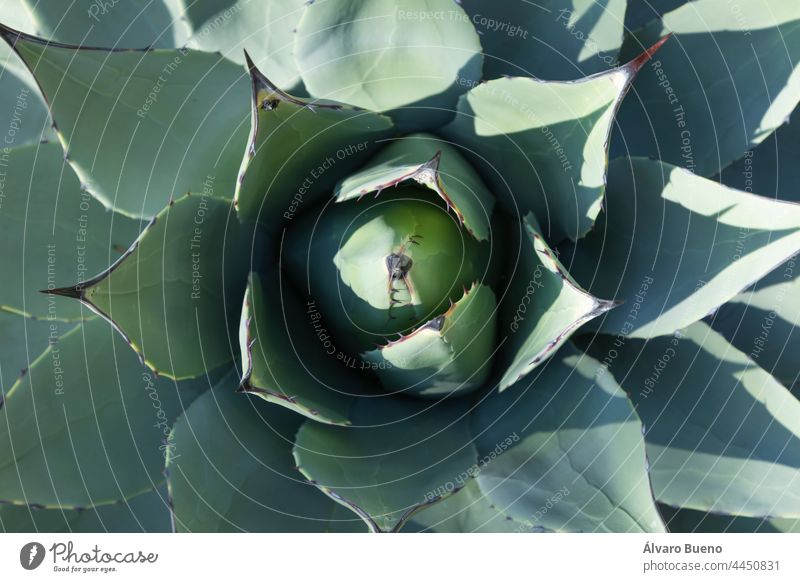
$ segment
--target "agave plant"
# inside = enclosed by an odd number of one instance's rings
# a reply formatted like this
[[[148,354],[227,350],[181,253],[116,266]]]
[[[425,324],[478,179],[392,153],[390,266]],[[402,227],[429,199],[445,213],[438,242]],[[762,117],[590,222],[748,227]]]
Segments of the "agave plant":
[[[0,522],[6,531],[646,531],[797,531],[800,526],[800,404],[797,399],[798,271],[793,258],[800,248],[797,127],[788,119],[800,100],[800,4],[778,0],[668,2],[659,13],[644,0],[557,0],[490,2],[475,0],[130,0],[122,2],[19,0],[4,3],[0,171],[1,285],[0,290]]]

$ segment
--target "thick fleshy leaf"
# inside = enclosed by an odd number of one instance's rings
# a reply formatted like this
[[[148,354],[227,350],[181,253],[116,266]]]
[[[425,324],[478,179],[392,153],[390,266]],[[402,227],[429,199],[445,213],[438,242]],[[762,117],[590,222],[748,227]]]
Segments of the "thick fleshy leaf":
[[[597,325],[603,332],[635,337],[667,335],[700,319],[775,268],[800,250],[800,205],[776,201],[748,193],[733,190],[674,166],[640,158],[614,160],[610,168],[605,213],[595,229],[586,239],[575,244],[572,262],[566,261],[571,273],[593,294],[625,301],[629,304],[609,312]]]
[[[240,331],[243,377],[240,390],[257,396],[319,421],[334,424],[349,424],[349,413],[354,397],[367,391],[361,376],[351,369],[364,367],[337,350],[334,344],[314,333],[313,319],[290,289],[281,289],[282,279],[275,272],[264,278],[255,273],[251,273],[241,319]]]
[[[521,226],[519,253],[511,268],[511,280],[502,309],[502,325],[501,332],[507,339],[502,348],[504,366],[499,388],[501,392],[519,381],[558,350],[581,325],[615,307],[615,303],[597,298],[587,292],[576,283],[541,236],[537,222],[532,215],[527,215]]]
[[[458,393],[460,395],[483,387],[491,373],[497,333],[497,303],[493,291],[487,285],[475,284],[441,316],[431,320],[411,333],[363,355],[364,359],[372,365],[385,390],[395,393],[403,393],[427,397],[441,397]]]
[[[238,224],[231,203],[211,197],[187,194],[157,215],[125,254],[109,269],[74,287],[50,290],[52,294],[77,298],[116,327],[148,367],[167,377],[180,379],[198,376],[236,358],[236,327],[251,261],[256,259],[242,249],[251,249],[251,230]]]
[[[303,419],[300,415],[235,393],[237,378],[232,372],[193,403],[177,421],[171,435],[174,448],[170,450],[167,465],[167,482],[173,506],[175,526],[178,531],[203,532],[255,531],[260,532],[326,532],[364,531],[363,523],[352,513],[337,505],[305,481],[295,467],[291,452],[293,437]]]
[[[793,257],[783,265],[756,283],[754,287],[738,295],[719,309],[710,322],[713,328],[721,333],[736,347],[800,397],[800,364],[796,358],[800,350],[800,283],[800,268],[797,264],[797,259]]]
[[[185,42],[185,32],[179,22],[175,22],[163,0],[130,0],[105,2],[93,0],[16,0],[30,13],[32,27],[19,29],[50,40],[90,47],[123,48],[174,47]]]
[[[371,196],[361,201],[354,200],[315,208],[287,229],[283,247],[284,264],[293,282],[310,298],[336,339],[344,348],[356,354],[387,344],[387,339],[395,334],[408,335],[416,328],[442,315],[454,301],[461,299],[464,289],[487,278],[489,257],[494,248],[489,243],[480,243],[461,227],[456,217],[447,212],[445,204],[420,186],[402,187],[375,199]]]
[[[664,41],[660,42],[626,65],[598,75],[571,82],[548,82],[530,78],[517,77],[497,79],[477,86],[459,100],[457,118],[442,130],[444,135],[465,148],[465,153],[481,171],[497,198],[513,216],[521,216],[534,212],[548,239],[558,241],[566,237],[576,241],[591,228],[601,208],[607,167],[607,144],[616,109],[637,72]]]
[[[756,147],[748,151],[739,159],[724,169],[719,178],[721,182],[731,187],[769,197],[787,201],[800,202],[800,110],[795,110],[788,122],[772,134]]]
[[[82,510],[43,509],[5,504],[0,505],[0,531],[7,533],[96,533],[100,532],[119,533],[169,533],[171,529],[171,516],[165,489],[161,488],[116,503]]]
[[[751,0],[733,9],[726,0],[696,0],[685,4],[627,38],[621,52],[622,58],[636,53],[667,33],[675,33],[675,38],[637,78],[633,90],[620,109],[613,151],[615,155],[637,155],[657,158],[704,176],[715,175],[779,127],[794,109],[800,99],[800,25],[800,4],[783,0]]]
[[[8,393],[16,381],[25,374],[30,366],[52,342],[57,341],[60,336],[70,330],[73,326],[69,324],[52,320],[27,318],[15,313],[11,313],[0,309],[0,372],[0,394]]]
[[[387,146],[371,160],[367,167],[340,181],[335,190],[337,201],[342,202],[374,192],[378,194],[383,190],[403,183],[416,182],[434,191],[454,212],[464,226],[479,240],[488,240],[491,228],[490,223],[494,206],[494,198],[475,171],[448,142],[429,134],[412,134]]]
[[[761,518],[752,518],[711,513],[687,509],[680,509],[660,504],[659,508],[670,532],[679,533],[800,533],[800,520],[795,520],[776,518],[767,519]]]
[[[50,43],[0,27],[0,33],[10,42],[32,71],[48,100],[66,155],[85,187],[104,204],[130,216],[152,217],[172,198],[193,190],[229,200],[233,197],[238,169],[246,142],[248,112],[246,75],[238,66],[217,55],[189,50],[91,50]]]
[[[4,54],[0,53],[0,82],[2,86],[0,93],[0,125],[5,131],[2,141],[4,147],[12,147],[35,143],[55,137],[50,120],[46,105],[40,95],[34,79],[21,63],[17,66],[18,57],[14,54]]]
[[[8,44],[0,41],[0,110],[0,127],[9,129],[11,134],[2,138],[5,143],[7,137],[12,142],[3,144],[10,147],[35,143],[42,139],[55,139],[55,134],[52,129],[47,107],[30,72]],[[16,29],[36,33],[27,8],[23,5],[24,0],[7,0],[3,5],[3,10],[0,16],[0,22]]]
[[[653,20],[661,17],[665,14],[687,3],[690,0],[627,0],[627,4],[624,21],[626,31],[633,31],[643,26]]]
[[[415,515],[412,523],[420,526],[420,531],[429,531],[439,533],[520,533],[533,530],[524,524],[515,521],[498,510],[482,492],[474,479],[470,479],[460,490],[438,503]]]
[[[295,30],[305,7],[306,0],[229,0],[210,2],[198,2],[191,0],[179,0],[185,7],[182,12],[191,29],[187,46],[208,51],[221,51],[225,57],[237,63],[245,64],[245,49],[257,67],[279,87],[288,91],[300,85],[300,76],[292,53]]]
[[[800,518],[800,403],[778,382],[704,323],[698,322],[671,337],[661,337],[649,340],[629,340],[623,349],[616,350],[613,338],[599,336],[591,353],[611,361],[610,370],[629,394],[644,425],[654,492],[659,501],[673,506],[742,516]]]
[[[625,394],[609,375],[597,374],[602,369],[596,361],[566,345],[524,385],[482,401],[474,417],[473,428],[482,462],[475,480],[485,497],[497,510],[532,529],[537,528],[559,531],[661,532],[665,531],[651,494],[641,424]]]
[[[295,56],[303,80],[309,92],[319,98],[331,99],[377,111],[388,112],[404,130],[427,130],[436,128],[451,119],[458,96],[480,81],[482,64],[481,45],[475,29],[463,9],[451,0],[319,0],[309,5],[300,21],[295,42]]]
[[[136,238],[139,233],[140,222],[106,210],[98,201],[81,189],[78,179],[63,159],[63,152],[58,144],[43,144],[0,150],[0,160],[6,160],[8,168],[0,168],[0,200],[0,247],[6,250],[0,254],[0,270],[10,277],[0,288],[0,305],[8,310],[50,320],[75,320],[87,311],[77,303],[60,297],[42,295],[41,290],[54,289],[73,282],[83,282],[96,273],[109,267]]]
[[[364,161],[378,141],[389,136],[393,129],[391,121],[385,116],[340,104],[295,98],[278,89],[248,60],[252,83],[252,116],[249,144],[241,165],[235,197],[238,214],[245,220],[257,220],[273,229],[293,219],[296,214],[330,191],[338,179],[354,170]]]
[[[417,512],[447,496],[454,490],[454,483],[465,477],[477,459],[468,428],[467,404],[460,402],[442,402],[431,406],[427,403],[396,396],[390,398],[360,399],[355,405],[352,416],[353,426],[339,427],[306,421],[297,434],[294,455],[301,472],[331,498],[359,514],[372,531],[397,531]]]
[[[622,43],[626,0],[538,0],[534,2],[527,0],[507,0],[492,2],[481,0],[462,0],[462,5],[479,34],[485,55],[484,76],[491,79],[507,75],[536,77],[549,80],[564,80],[575,79],[610,69],[615,65],[617,53]]]
[[[149,491],[162,480],[165,453],[169,448],[170,422],[207,386],[205,378],[189,383],[174,383],[154,376],[142,366],[109,325],[98,318],[80,325],[49,345],[21,379],[6,393],[0,416],[0,500],[11,503],[70,509],[108,504]]]

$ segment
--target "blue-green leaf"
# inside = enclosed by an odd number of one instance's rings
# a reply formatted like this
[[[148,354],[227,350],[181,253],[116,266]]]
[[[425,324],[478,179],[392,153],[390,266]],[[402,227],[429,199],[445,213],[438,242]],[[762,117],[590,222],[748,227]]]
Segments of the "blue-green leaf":
[[[606,333],[645,338],[669,334],[702,318],[785,261],[800,250],[800,205],[772,200],[748,193],[733,190],[674,166],[640,158],[617,160],[611,164],[605,214],[589,237],[573,245],[573,259],[565,261],[571,273],[594,294],[627,302],[590,325]]]
[[[621,52],[622,58],[630,57],[666,34],[673,33],[674,38],[640,74],[618,113],[619,128],[614,137],[613,155],[632,155],[654,157],[704,176],[714,176],[749,149],[760,143],[784,122],[800,101],[800,4],[783,0],[752,0],[734,5],[725,0],[695,0],[677,8],[627,38]]]
[[[609,532],[662,532],[664,528],[651,494],[641,423],[625,394],[609,375],[602,375],[598,362],[566,345],[532,376],[516,387],[483,400],[474,415],[472,428],[481,459],[476,480],[485,497],[496,509],[531,531],[540,528],[558,531]]]
[[[433,407],[422,401],[395,396],[390,398],[359,399],[352,413],[353,426],[339,427],[306,421],[298,433],[295,442],[294,454],[301,472],[332,499],[358,513],[372,531],[397,531],[417,512],[451,494],[475,467],[476,453],[469,434],[467,402],[443,402]]]
[[[363,523],[351,512],[334,503],[305,481],[294,465],[291,450],[294,435],[302,421],[301,415],[235,393],[237,378],[232,372],[193,403],[177,421],[172,433],[167,465],[168,486],[174,509],[175,526],[178,531],[201,532],[287,532],[364,531]]]
[[[318,0],[308,6],[298,26],[294,53],[304,82],[311,95],[390,114],[404,130],[431,130],[452,119],[456,98],[481,79],[482,54],[478,35],[462,8],[450,0]]]
[[[644,425],[654,493],[660,502],[679,507],[749,517],[767,517],[800,518],[800,402],[773,378],[704,323],[698,322],[674,335],[645,340],[629,340],[619,348],[613,338],[599,336],[591,352],[610,364],[610,370],[630,396]]]

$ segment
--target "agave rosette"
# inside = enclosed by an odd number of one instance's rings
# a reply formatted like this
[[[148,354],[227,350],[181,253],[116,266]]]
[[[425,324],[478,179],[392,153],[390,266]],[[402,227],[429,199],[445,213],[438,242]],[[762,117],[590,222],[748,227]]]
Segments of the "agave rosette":
[[[251,0],[96,3],[17,0],[3,16],[4,51],[0,203],[6,282],[0,290],[2,408],[0,418],[0,520],[5,530],[141,531],[791,531],[800,523],[800,419],[793,331],[800,315],[793,256],[800,250],[796,130],[787,120],[800,100],[800,7],[778,0],[753,0],[733,14],[722,0],[676,1],[664,15],[651,13],[635,0],[483,3],[473,0]]]

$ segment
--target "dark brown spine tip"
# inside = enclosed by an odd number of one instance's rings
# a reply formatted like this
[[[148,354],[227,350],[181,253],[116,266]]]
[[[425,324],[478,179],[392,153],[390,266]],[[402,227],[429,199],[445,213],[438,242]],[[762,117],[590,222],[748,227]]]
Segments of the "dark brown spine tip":
[[[52,289],[40,290],[40,293],[48,295],[53,295],[82,300],[84,297],[84,291],[82,286],[74,286],[72,287],[58,288]]]
[[[673,34],[669,33],[637,57],[631,61],[625,66],[635,73],[639,71],[645,63],[649,61],[652,57]]]

